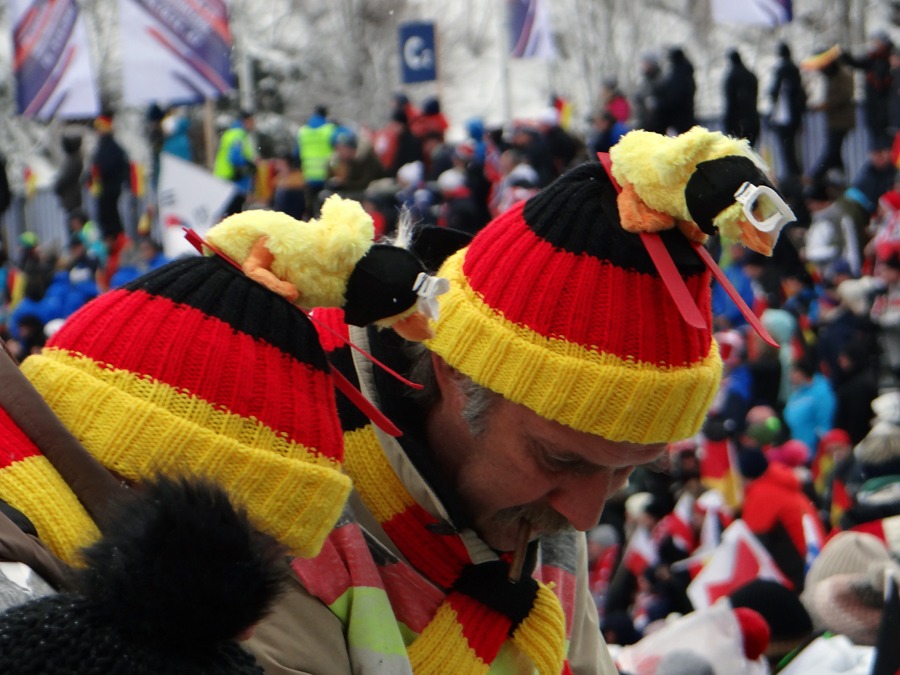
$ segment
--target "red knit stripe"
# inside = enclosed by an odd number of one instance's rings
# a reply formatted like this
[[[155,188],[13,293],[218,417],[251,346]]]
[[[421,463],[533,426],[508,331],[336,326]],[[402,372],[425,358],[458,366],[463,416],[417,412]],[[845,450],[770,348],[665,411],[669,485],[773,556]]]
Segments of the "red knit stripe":
[[[326,456],[341,457],[342,435],[337,417],[329,412],[335,408],[334,392],[329,375],[292,358],[277,348],[232,329],[229,325],[196,309],[139,291],[120,295],[113,311],[98,312],[83,310],[72,317],[48,345],[75,352],[115,368],[150,377],[243,417],[253,417],[286,437]]]
[[[320,342],[326,354],[343,347],[348,348],[346,340],[349,340],[349,326],[345,323],[343,308],[317,308],[311,313],[310,317],[318,333]]]
[[[522,219],[508,219],[507,227],[494,233],[497,240],[490,246],[470,247],[462,268],[471,286],[497,313],[513,323],[525,326],[543,336],[562,338],[587,348],[658,365],[680,366],[700,361],[707,355],[710,343],[710,331],[689,329],[660,278],[619,267],[593,257],[560,251],[534,233]],[[685,279],[692,296],[699,299],[699,309],[704,316],[711,317],[708,271]],[[671,331],[666,327],[684,325],[683,330]]]
[[[3,408],[0,408],[0,469],[5,468],[18,461],[41,454],[34,444],[14,422]]]
[[[486,663],[492,663],[503,643],[506,639],[512,622],[504,615],[463,594],[452,592],[447,597],[446,601],[456,614],[463,634],[474,653]]]
[[[456,536],[430,537],[426,539],[422,537],[422,530],[439,522],[416,503],[402,512],[381,524],[387,534],[414,568],[423,571],[431,581],[443,588],[449,588],[457,578],[462,567],[470,561],[468,553],[461,539]]]

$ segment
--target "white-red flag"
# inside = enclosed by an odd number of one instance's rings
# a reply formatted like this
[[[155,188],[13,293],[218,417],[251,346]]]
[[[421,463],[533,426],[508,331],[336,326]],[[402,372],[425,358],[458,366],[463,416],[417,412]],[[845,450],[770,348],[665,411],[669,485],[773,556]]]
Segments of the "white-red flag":
[[[638,526],[632,534],[623,556],[623,564],[634,576],[640,576],[648,568],[654,566],[658,563],[658,553],[657,548],[651,537],[650,532],[644,526]]]
[[[196,250],[185,238],[185,228],[194,230],[202,238],[210,227],[217,223],[235,190],[234,184],[217,177],[202,167],[167,153],[162,153],[160,160],[160,175],[158,192],[160,225],[162,230],[161,239],[165,255],[171,258],[186,254],[197,254]]]
[[[694,503],[694,497],[686,490],[680,497],[671,513],[666,515],[657,527],[661,529],[672,538],[674,544],[687,553],[692,552],[696,545],[696,536],[692,524],[692,515]]]
[[[707,608],[719,598],[728,594],[754,579],[770,579],[789,587],[792,585],[778,567],[766,549],[753,534],[743,520],[737,519],[723,533],[721,543],[688,587],[687,594],[695,609]]]

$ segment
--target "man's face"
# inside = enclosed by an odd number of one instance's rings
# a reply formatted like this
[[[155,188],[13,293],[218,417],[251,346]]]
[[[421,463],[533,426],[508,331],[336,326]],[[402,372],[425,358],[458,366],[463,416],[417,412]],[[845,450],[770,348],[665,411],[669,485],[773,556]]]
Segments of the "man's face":
[[[475,530],[494,549],[506,551],[515,549],[520,520],[529,521],[533,537],[571,527],[585,532],[598,523],[606,499],[625,484],[635,466],[653,461],[666,450],[664,443],[648,445],[610,441],[543,418],[524,406],[496,397],[485,414],[483,431],[474,436],[462,414],[466,396],[450,381],[451,390],[442,389],[442,398],[429,418],[429,436],[436,459],[473,520]]]

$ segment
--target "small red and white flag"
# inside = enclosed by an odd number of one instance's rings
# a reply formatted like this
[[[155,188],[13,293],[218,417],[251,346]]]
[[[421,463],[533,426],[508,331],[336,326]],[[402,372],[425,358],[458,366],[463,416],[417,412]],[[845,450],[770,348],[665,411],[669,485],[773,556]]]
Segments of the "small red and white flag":
[[[790,588],[792,585],[778,567],[766,549],[753,534],[743,520],[737,519],[722,534],[722,542],[687,588],[687,594],[695,609],[699,610],[710,606],[719,598],[728,594],[747,583],[757,578],[774,580]]]
[[[658,562],[658,551],[646,527],[638,526],[633,533],[623,556],[623,565],[636,577],[640,576],[650,567],[655,566]]]
[[[686,553],[692,552],[696,546],[696,536],[691,522],[694,502],[694,498],[689,492],[684,492],[679,499],[672,512],[666,515],[653,529],[651,536],[657,546],[666,536],[670,536],[674,544]]]

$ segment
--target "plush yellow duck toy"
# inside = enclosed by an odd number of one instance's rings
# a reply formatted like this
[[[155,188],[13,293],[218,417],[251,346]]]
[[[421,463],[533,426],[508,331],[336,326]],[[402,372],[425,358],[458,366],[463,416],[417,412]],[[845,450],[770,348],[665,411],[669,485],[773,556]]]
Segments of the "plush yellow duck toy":
[[[396,246],[373,243],[374,225],[371,217],[358,202],[331,195],[323,204],[319,218],[303,222],[278,211],[252,210],[230,216],[211,228],[205,236],[206,250],[224,255],[239,265],[246,275],[305,310],[321,307],[343,307],[347,323],[362,326],[372,324],[392,328],[405,339],[419,341],[432,337],[428,321],[437,306],[433,298],[446,290],[447,281],[428,276],[423,265],[409,250]]]
[[[795,219],[793,214],[775,190],[767,174],[767,166],[745,139],[737,139],[698,126],[679,136],[671,137],[641,130],[629,132],[610,150],[611,174],[622,188],[617,201],[623,228],[633,232],[655,232],[677,227],[690,241],[702,244],[717,230],[727,239],[739,242],[753,250],[770,256],[782,226]]]

